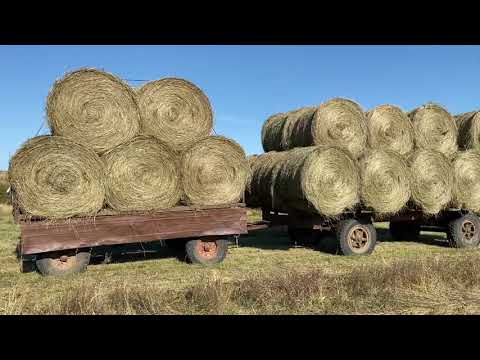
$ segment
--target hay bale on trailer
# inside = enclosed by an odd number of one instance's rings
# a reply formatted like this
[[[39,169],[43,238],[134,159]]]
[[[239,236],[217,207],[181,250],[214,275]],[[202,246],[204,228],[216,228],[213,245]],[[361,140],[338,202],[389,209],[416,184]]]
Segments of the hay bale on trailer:
[[[360,159],[361,179],[361,199],[364,206],[371,208],[378,213],[387,214],[394,214],[404,208],[411,196],[410,177],[410,171],[407,163],[402,156],[392,150],[370,150]]]
[[[467,150],[469,149],[480,150],[480,111],[474,111],[465,113],[455,116],[455,120],[457,125],[458,131],[458,145],[461,150]]]
[[[113,209],[117,211],[142,211],[171,208],[177,204],[181,197],[180,174],[178,168],[178,158],[174,151],[167,145],[152,137],[140,136],[111,150],[102,156],[105,167],[106,179],[106,203]]]
[[[363,152],[367,143],[367,128],[365,116],[360,106],[349,99],[334,98],[324,103],[317,108],[308,107],[292,111],[286,114],[278,114],[274,117],[267,119],[262,130],[262,141],[265,150],[272,150],[281,151],[291,149],[295,147],[304,147],[318,145],[336,146],[348,150],[357,159]]]
[[[67,74],[60,80],[56,81],[48,96],[47,103],[48,122],[53,135],[68,137],[81,144],[101,154],[124,142],[128,141],[138,134],[140,121],[140,114],[135,98],[135,94],[130,87],[114,75],[94,69],[81,69]]]
[[[105,197],[104,170],[100,159],[95,152],[70,139],[56,136],[39,136],[29,140],[15,153],[10,162],[8,174],[10,183],[15,194],[16,205],[27,215],[43,217],[50,219],[59,219],[77,216],[94,216],[103,206]]]
[[[411,175],[412,197],[413,203],[423,210],[427,214],[436,214],[447,207],[451,203],[453,194],[454,184],[454,176],[451,162],[445,155],[437,151],[431,150],[419,149],[409,156],[408,161]]]
[[[366,113],[367,124],[369,131],[368,143],[370,147],[374,149],[391,150],[403,155],[409,154],[414,149],[414,136],[413,127],[409,118],[399,107],[392,105],[385,104],[376,107]]]
[[[278,151],[282,151],[281,145],[283,130],[288,113],[279,113],[271,116],[266,120],[262,127],[261,135],[262,143],[263,148],[265,152]]]
[[[187,148],[190,144],[203,138],[211,133],[213,126],[213,115],[209,99],[197,86],[183,79],[171,78],[167,78],[146,83],[137,91],[137,97],[141,115],[141,129],[142,133],[153,136],[179,150]]]
[[[457,153],[453,161],[454,185],[454,205],[457,207],[467,209],[476,212],[480,212],[480,151],[476,150],[469,150],[467,151]]]
[[[430,150],[438,151],[449,157],[453,156],[458,149],[457,142],[457,128],[454,119],[448,111],[439,105],[430,103],[415,109],[408,114],[412,122],[414,130],[416,148]]]
[[[282,210],[291,208],[312,213],[318,213],[328,216],[336,216],[358,203],[360,179],[357,165],[346,150],[328,146],[311,146],[313,147],[296,148],[288,151],[275,153],[268,153],[259,157],[254,165],[253,174],[252,190],[257,198],[261,201],[263,206],[278,210]]]
[[[194,143],[186,150],[182,153],[180,166],[181,170],[182,185],[184,193],[184,201],[190,205],[208,205],[231,204],[239,202],[243,198],[250,171],[246,156],[241,146],[234,141],[221,136],[210,136]]]

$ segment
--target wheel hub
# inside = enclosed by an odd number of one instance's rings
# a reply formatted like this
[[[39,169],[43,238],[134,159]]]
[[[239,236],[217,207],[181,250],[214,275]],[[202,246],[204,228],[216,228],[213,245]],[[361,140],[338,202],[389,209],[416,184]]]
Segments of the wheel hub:
[[[472,242],[474,239],[476,235],[476,229],[475,224],[471,221],[467,220],[462,223],[461,229],[463,237],[467,242]]]
[[[216,241],[198,241],[197,248],[199,255],[203,257],[204,258],[211,258],[216,256],[218,251],[218,249]]]
[[[348,243],[353,252],[361,253],[367,248],[370,241],[370,236],[368,231],[364,227],[360,226],[354,226],[350,231],[348,237]]]

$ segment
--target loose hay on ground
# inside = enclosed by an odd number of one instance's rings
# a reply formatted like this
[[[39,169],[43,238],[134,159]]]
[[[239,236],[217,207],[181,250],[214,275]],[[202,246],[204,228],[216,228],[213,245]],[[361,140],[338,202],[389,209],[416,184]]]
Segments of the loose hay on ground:
[[[71,138],[81,144],[101,154],[124,142],[128,141],[138,134],[140,121],[140,115],[134,93],[130,87],[118,78],[108,73],[93,69],[82,69],[66,74],[61,80],[56,81],[47,99],[47,109],[48,121],[52,134]]]
[[[262,202],[264,206],[279,210],[284,210],[289,208],[316,213],[320,213],[327,216],[336,216],[357,204],[359,200],[359,191],[360,181],[358,167],[345,150],[324,146],[311,146],[313,147],[296,148],[288,151],[267,153],[258,158],[253,169],[252,192]]]
[[[181,191],[180,174],[178,168],[178,159],[174,151],[167,145],[152,137],[139,136],[128,142],[113,149],[102,156],[106,171],[106,202],[113,209],[119,211],[141,211],[171,208],[178,203],[181,197]]]
[[[480,212],[480,152],[476,150],[471,150],[457,153],[453,161],[453,171],[455,179],[454,192],[454,200],[455,206],[476,212]]]
[[[408,166],[406,162],[400,155],[393,151],[385,150],[369,150],[360,161],[361,177],[361,198],[363,205],[368,207],[379,213],[388,214],[394,214],[400,211],[407,203],[411,196],[410,179],[410,175]]]
[[[40,136],[29,140],[19,149],[10,161],[9,174],[9,181],[15,193],[16,201],[19,206],[26,214],[54,219],[59,219],[77,216],[93,216],[103,207],[105,195],[104,176],[104,170],[100,159],[95,152],[67,138],[52,136]]]
[[[474,111],[455,116],[455,120],[457,125],[458,131],[458,145],[461,150],[465,150],[472,149],[480,151],[480,111]]]
[[[211,106],[208,98],[197,86],[183,79],[171,78],[166,78],[147,83],[137,90],[137,97],[141,115],[141,131],[145,134],[152,135],[176,149],[184,149],[194,142],[203,138],[211,133],[213,126],[213,116]]]
[[[210,136],[196,142],[183,152],[181,159],[181,171],[185,202],[190,205],[208,205],[231,204],[243,200],[245,188],[248,180],[250,170],[249,165],[244,152],[240,145],[234,141],[221,136]]]
[[[378,106],[367,112],[366,116],[369,133],[368,143],[371,148],[395,151],[401,155],[405,155],[411,152],[414,147],[414,136],[412,124],[406,113],[396,106],[386,104]]]
[[[427,214],[436,214],[448,206],[451,202],[453,194],[454,182],[454,177],[452,165],[446,156],[437,151],[431,150],[420,150],[415,151],[408,159],[411,174],[412,198],[413,202],[423,210]]]
[[[448,157],[454,156],[458,148],[457,143],[457,129],[455,121],[449,112],[442,107],[436,104],[429,103],[418,108],[410,112],[409,116],[412,122],[414,129],[416,148],[439,151]]]

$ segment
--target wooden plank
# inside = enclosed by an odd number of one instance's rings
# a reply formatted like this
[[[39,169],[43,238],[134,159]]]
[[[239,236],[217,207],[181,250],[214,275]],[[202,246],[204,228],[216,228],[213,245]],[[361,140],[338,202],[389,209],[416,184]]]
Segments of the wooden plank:
[[[28,255],[51,251],[130,243],[168,239],[241,234],[247,233],[247,218],[246,209],[241,207],[230,208],[164,212],[155,214],[128,216],[124,215],[114,216],[105,216],[74,222],[55,223],[39,222],[21,222],[21,254]]]

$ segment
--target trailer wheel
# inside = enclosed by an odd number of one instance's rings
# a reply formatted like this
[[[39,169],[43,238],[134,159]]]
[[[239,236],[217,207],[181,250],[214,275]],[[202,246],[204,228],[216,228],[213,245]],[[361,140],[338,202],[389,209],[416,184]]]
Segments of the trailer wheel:
[[[35,262],[36,267],[41,274],[45,276],[58,276],[82,272],[86,269],[90,261],[91,255],[89,251],[80,251],[76,253],[57,253],[59,252],[42,254],[38,256]]]
[[[418,241],[420,234],[420,225],[409,221],[390,221],[389,226],[390,233],[394,241]]]
[[[355,219],[347,219],[339,222],[337,226],[337,239],[339,250],[342,255],[367,255],[372,253],[376,244],[376,231],[374,227],[371,223],[365,223]]]
[[[227,240],[223,239],[207,239],[200,239],[190,240],[186,242],[185,248],[188,261],[194,264],[213,265],[222,262],[226,256],[228,248],[228,244]]]
[[[459,218],[452,220],[448,225],[447,236],[451,247],[460,248],[473,248],[478,246],[480,242],[480,220],[476,215],[472,214],[465,214]]]

